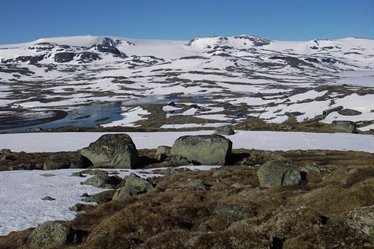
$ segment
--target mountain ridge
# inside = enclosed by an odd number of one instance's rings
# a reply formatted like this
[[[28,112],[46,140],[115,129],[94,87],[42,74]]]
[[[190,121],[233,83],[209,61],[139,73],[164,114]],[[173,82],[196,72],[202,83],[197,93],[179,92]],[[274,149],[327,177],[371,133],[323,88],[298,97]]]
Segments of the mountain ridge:
[[[236,122],[254,116],[263,118],[267,122],[281,123],[296,115],[298,122],[312,119],[335,104],[340,104],[348,108],[360,111],[360,115],[348,118],[355,121],[374,121],[373,113],[374,107],[370,102],[373,87],[374,51],[374,40],[354,38],[348,38],[333,40],[313,40],[301,42],[291,42],[273,41],[249,35],[227,37],[221,36],[197,38],[188,41],[144,40],[99,36],[83,36],[48,38],[39,39],[33,42],[9,46],[0,46],[0,81],[2,89],[0,107],[11,109],[59,108],[99,103],[153,103],[158,98],[172,101],[183,96],[193,103],[195,98],[210,102],[205,109],[183,110],[184,115],[200,113],[199,118],[206,120],[211,117],[212,109],[220,113],[219,119],[223,119],[227,122]],[[239,111],[240,115],[227,114],[226,102],[236,107],[231,110],[244,109]],[[171,112],[179,115],[182,109],[171,110],[167,107],[164,111],[169,118]],[[143,117],[147,116],[147,112],[139,106],[138,116]],[[351,98],[356,91],[360,91],[359,97]],[[355,99],[354,103],[350,103],[344,99]],[[304,100],[296,95],[306,96]],[[338,119],[348,119],[344,115]],[[360,105],[369,102],[364,106]]]

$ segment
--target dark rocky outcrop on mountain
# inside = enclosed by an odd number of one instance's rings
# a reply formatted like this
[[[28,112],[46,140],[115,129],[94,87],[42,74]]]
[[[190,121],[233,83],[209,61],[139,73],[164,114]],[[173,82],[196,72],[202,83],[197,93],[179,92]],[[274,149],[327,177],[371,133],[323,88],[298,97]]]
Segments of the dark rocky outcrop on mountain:
[[[136,147],[131,138],[131,137],[126,134],[107,134],[102,136],[96,141],[90,144],[88,147],[81,149],[80,154],[90,160],[94,166],[101,167],[128,168],[136,168],[138,165],[138,153]]]

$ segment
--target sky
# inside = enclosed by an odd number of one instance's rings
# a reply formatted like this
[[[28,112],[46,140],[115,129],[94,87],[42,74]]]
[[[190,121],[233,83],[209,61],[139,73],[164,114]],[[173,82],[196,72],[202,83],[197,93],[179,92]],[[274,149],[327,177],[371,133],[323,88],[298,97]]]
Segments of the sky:
[[[218,36],[232,36],[244,34],[248,34],[272,40],[299,41],[314,39],[332,39],[348,37],[374,38],[374,0],[0,0],[0,44],[8,44],[28,42],[41,38],[84,35],[114,36],[127,38],[173,40],[190,40],[197,37]]]

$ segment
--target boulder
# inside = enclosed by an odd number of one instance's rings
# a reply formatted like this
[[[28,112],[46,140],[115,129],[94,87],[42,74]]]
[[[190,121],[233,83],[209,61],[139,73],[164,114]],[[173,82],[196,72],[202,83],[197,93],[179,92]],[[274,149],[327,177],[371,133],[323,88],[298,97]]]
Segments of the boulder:
[[[89,178],[82,184],[87,185],[91,185],[95,187],[100,188],[115,189],[115,187],[112,180],[108,175],[106,172],[100,172]]]
[[[126,168],[136,168],[138,164],[139,157],[137,149],[130,136],[126,134],[107,134],[102,136],[96,141],[92,143],[87,147],[80,150],[81,155],[87,158],[91,161],[93,165],[99,167]]]
[[[154,189],[153,185],[148,181],[147,180],[140,177],[133,173],[132,172],[129,176],[125,177],[125,186],[120,189],[114,194],[113,199],[114,200],[120,200],[127,196],[133,196],[145,193],[149,190]]]
[[[64,225],[60,223],[55,222],[47,221],[38,226],[31,234],[28,239],[31,249],[35,249],[58,246],[61,246],[69,244],[73,244],[77,242],[77,236],[74,230],[69,227]]]
[[[107,191],[102,192],[92,195],[88,196],[84,198],[83,199],[84,202],[95,202],[99,204],[111,201],[115,190],[109,190]]]
[[[235,132],[232,128],[231,126],[227,125],[219,127],[215,130],[214,134],[223,136],[230,135],[234,135],[235,133]]]
[[[232,141],[222,136],[216,135],[198,135],[196,136],[183,136],[178,138],[174,143],[170,152],[173,157],[180,157],[184,158],[190,162],[194,164],[215,165],[224,165],[227,159],[231,156],[232,150]]]
[[[260,183],[260,187],[275,187],[285,185],[298,185],[301,179],[301,175],[296,164],[289,160],[273,160],[267,162],[260,167],[257,173]]]
[[[226,220],[229,224],[233,224],[232,223],[246,218],[246,215],[243,209],[240,207],[234,204],[226,203],[222,203],[220,202],[216,204],[214,208],[214,212],[218,215],[226,219]]]
[[[146,193],[148,191],[142,187],[138,186],[124,186],[115,193],[112,198],[113,201],[118,200],[123,200],[125,197],[130,196],[134,196]]]
[[[157,149],[157,151],[155,155],[157,160],[162,161],[163,161],[169,156],[170,156],[171,147],[169,146],[158,146]]]
[[[86,162],[79,152],[55,152],[57,153],[50,154],[46,160],[43,167],[44,170],[52,170],[66,168],[83,168],[87,167],[89,163]]]
[[[352,121],[344,121],[334,120],[336,121],[332,121],[331,126],[336,130],[344,132],[352,133],[356,131],[356,123]]]
[[[181,183],[180,185],[183,187],[196,189],[197,190],[207,190],[207,187],[203,180],[190,178],[186,181]]]

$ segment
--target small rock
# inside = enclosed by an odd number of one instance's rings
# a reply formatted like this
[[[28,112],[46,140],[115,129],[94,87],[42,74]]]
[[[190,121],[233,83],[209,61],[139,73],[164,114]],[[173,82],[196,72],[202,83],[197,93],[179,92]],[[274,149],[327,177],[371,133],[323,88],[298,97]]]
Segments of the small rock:
[[[198,179],[189,179],[185,182],[180,184],[182,185],[181,186],[185,187],[189,187],[193,188],[197,190],[207,190],[207,187],[202,180]]]
[[[171,148],[170,146],[158,146],[157,149],[157,151],[155,155],[157,160],[162,161],[163,161],[168,157],[170,156],[170,152]]]
[[[225,136],[228,135],[234,135],[235,133],[235,131],[233,130],[231,126],[227,125],[219,127],[215,130],[214,134],[219,135]]]
[[[86,177],[80,172],[75,172],[71,174],[71,176],[78,177]]]
[[[83,209],[85,205],[80,203],[78,203],[69,208],[69,210],[76,212],[84,211],[83,210]]]
[[[227,203],[217,203],[214,209],[214,211],[216,214],[225,218],[229,224],[246,218],[245,211],[244,213],[243,209],[236,205]]]
[[[223,178],[227,176],[228,175],[228,171],[226,170],[218,170],[214,172],[212,176],[215,177],[219,178]]]
[[[49,196],[45,196],[47,197],[43,197],[42,200],[53,201],[56,199]]]
[[[112,183],[112,181],[111,179],[106,172],[102,172],[98,174],[97,174],[92,177],[87,179],[83,184],[86,185],[91,185],[95,187],[100,188],[115,189],[115,187]]]
[[[320,166],[314,163],[310,163],[308,164],[302,169],[301,170],[301,171],[306,173],[309,174],[319,174],[320,172]]]

